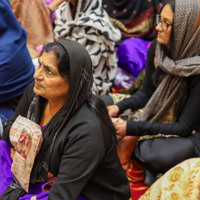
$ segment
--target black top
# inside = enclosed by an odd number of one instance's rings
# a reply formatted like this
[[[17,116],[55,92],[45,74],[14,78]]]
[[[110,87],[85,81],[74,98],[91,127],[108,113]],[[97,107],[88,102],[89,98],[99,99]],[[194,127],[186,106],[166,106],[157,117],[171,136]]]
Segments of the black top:
[[[56,182],[54,184],[51,188],[48,199],[62,199],[77,200],[80,194],[88,200],[128,200],[130,197],[130,190],[127,178],[118,158],[115,144],[113,137],[108,129],[100,119],[94,110],[85,102],[75,113],[66,124],[59,133],[55,142],[52,154],[50,158],[50,163],[49,170],[53,175],[57,176]],[[4,130],[4,136],[7,143],[11,145],[9,139],[9,131],[13,123],[18,115],[27,116],[29,106],[34,96],[33,89],[33,85],[30,85],[21,100],[14,115],[7,123]],[[34,114],[39,116],[39,120],[42,114],[41,111],[36,109]],[[36,102],[36,104],[44,104],[46,102],[42,101],[40,102]],[[43,105],[38,105],[41,109]]]
[[[140,122],[128,121],[127,124],[127,132],[126,130],[127,135],[133,135],[137,136],[152,135],[160,134],[173,135],[185,136],[190,135],[193,130],[199,130],[200,120],[200,105],[199,107],[200,99],[200,75],[196,76],[185,78],[179,90],[175,107],[175,110],[177,110],[175,118],[175,122],[170,124],[156,123],[145,122],[139,121]],[[117,104],[121,113],[127,109],[131,108],[132,110],[136,110],[144,107],[154,92],[156,88],[153,84],[152,77],[155,70],[154,60],[155,54],[156,41],[153,41],[148,51],[147,56],[146,68],[146,72],[142,89],[134,94],[129,98],[122,101]],[[179,91],[182,90],[182,92]]]

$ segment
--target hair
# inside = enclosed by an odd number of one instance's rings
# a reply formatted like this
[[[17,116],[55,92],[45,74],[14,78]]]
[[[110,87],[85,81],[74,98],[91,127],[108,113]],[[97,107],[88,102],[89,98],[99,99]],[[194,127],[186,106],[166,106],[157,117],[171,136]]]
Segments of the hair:
[[[60,43],[56,42],[51,42],[53,43],[49,43],[43,47],[43,51],[47,52],[47,53],[52,51],[53,52],[56,54],[58,61],[58,69],[59,73],[63,78],[67,78],[69,81],[70,77],[69,56],[66,50],[65,49]]]
[[[95,110],[96,114],[97,113],[101,120],[104,124],[109,130],[112,135],[113,141],[117,144],[119,144],[116,136],[116,131],[111,119],[108,113],[107,107],[104,101],[99,97],[95,95],[91,95],[88,99],[87,102],[90,107]]]
[[[165,75],[165,71],[164,73],[158,66],[153,74],[153,84],[156,86],[161,82]],[[167,47],[163,46],[164,51],[167,56],[172,57],[171,53],[172,53],[174,48],[173,44],[174,32],[173,25],[172,28],[169,40],[169,46]],[[160,11],[160,13],[161,13],[163,9],[165,6],[165,5],[169,4],[174,14],[175,12],[175,2],[173,1],[167,1],[169,2],[165,2],[165,3]]]
[[[172,56],[170,55],[173,51],[174,48],[173,47],[174,29],[172,24],[172,28],[169,40],[169,47],[167,48],[167,52],[165,53],[167,53],[170,58]],[[175,12],[175,2],[174,1],[170,1],[170,2],[165,4],[165,5],[168,4],[169,4],[174,14]]]

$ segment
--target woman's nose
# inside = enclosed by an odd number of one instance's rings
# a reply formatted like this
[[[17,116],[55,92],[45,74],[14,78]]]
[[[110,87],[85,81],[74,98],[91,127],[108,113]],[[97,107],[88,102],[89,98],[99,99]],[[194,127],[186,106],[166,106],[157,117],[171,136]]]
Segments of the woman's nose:
[[[162,31],[161,22],[159,22],[156,27],[156,31]]]
[[[34,78],[37,79],[41,79],[39,80],[43,79],[43,75],[41,67],[37,67],[34,74]]]

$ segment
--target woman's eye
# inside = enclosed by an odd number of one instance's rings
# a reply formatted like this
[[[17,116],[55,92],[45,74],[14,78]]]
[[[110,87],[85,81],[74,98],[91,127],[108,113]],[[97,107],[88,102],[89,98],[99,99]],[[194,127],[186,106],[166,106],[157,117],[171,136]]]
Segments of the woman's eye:
[[[47,68],[46,70],[49,75],[53,74],[51,70]]]

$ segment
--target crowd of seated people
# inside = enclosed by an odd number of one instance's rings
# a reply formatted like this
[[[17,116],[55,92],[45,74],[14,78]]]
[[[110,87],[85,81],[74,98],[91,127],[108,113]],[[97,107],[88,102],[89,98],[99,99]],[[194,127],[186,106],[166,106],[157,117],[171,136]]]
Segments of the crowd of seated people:
[[[181,0],[153,1],[137,2],[108,0],[35,0],[31,1],[3,0],[0,3],[1,26],[0,75],[0,163],[0,199],[4,200],[11,199],[36,199],[40,200],[49,199],[93,200],[106,199],[129,200],[135,196],[130,187],[131,180],[126,176],[132,159],[139,166],[144,169],[145,175],[144,183],[150,188],[139,199],[185,198],[191,193],[194,199],[198,199],[198,179],[195,185],[189,176],[199,177],[200,135],[199,129],[200,123],[199,101],[200,97],[200,61],[199,57],[200,45],[199,35],[200,29],[199,11],[200,5],[198,0],[185,1]],[[143,40],[145,48],[142,57],[144,65],[142,73],[137,72],[133,86],[123,93],[131,91],[130,95],[113,94],[114,89],[114,81],[119,71],[119,59],[125,59],[119,54],[120,46],[124,41],[129,42],[129,51],[133,51],[134,42]],[[136,90],[132,90],[141,76],[142,80]],[[184,192],[185,185],[190,185],[188,192]],[[166,193],[166,183],[171,189]],[[179,188],[172,186],[179,181]],[[191,168],[197,171],[195,176]],[[134,61],[134,55],[129,54]],[[21,170],[16,170],[18,165]],[[37,64],[33,63],[36,58]]]

